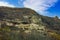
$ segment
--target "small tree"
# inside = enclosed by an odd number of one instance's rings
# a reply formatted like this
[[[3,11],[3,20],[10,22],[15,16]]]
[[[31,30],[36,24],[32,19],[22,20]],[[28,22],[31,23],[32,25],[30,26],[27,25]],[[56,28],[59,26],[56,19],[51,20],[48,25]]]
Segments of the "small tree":
[[[59,19],[58,16],[55,16],[56,19]]]

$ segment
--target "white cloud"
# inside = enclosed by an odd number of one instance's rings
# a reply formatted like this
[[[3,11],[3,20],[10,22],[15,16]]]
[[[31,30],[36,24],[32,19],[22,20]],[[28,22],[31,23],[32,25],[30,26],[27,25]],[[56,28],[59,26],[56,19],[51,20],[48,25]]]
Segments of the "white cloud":
[[[9,2],[0,1],[0,6],[11,7],[16,7],[14,5],[7,3]]]
[[[40,14],[48,13],[46,10],[54,5],[58,0],[25,0],[24,3],[24,7],[27,7],[35,10],[36,11],[42,13]],[[46,12],[45,13],[45,11],[46,11]]]

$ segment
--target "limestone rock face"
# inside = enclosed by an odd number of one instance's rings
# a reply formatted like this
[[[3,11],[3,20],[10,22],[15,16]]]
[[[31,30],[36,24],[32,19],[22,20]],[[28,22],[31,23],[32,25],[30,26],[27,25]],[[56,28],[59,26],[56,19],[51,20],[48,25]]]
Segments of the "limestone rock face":
[[[38,14],[38,13],[31,9],[27,8],[12,8],[4,7],[0,7],[0,40],[53,40],[55,39],[51,38],[52,37],[48,35],[50,35],[48,31],[52,28],[47,28],[51,25],[49,24],[47,20],[49,19],[51,19],[51,20],[49,20],[49,22],[53,19],[49,18],[50,17],[45,17],[41,15]],[[57,23],[59,21],[58,19]],[[46,24],[48,24],[50,25],[48,25]],[[48,19],[47,19],[47,18],[48,18]]]

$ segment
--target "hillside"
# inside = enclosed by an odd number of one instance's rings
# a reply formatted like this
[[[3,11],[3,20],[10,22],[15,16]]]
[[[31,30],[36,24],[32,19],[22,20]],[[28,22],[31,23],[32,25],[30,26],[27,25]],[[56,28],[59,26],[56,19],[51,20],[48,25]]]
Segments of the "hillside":
[[[55,18],[51,17],[43,16],[38,14],[38,13],[31,9],[27,8],[12,8],[4,7],[0,7],[0,40],[56,40],[54,39],[59,40],[60,40],[60,18],[59,20],[56,16]]]

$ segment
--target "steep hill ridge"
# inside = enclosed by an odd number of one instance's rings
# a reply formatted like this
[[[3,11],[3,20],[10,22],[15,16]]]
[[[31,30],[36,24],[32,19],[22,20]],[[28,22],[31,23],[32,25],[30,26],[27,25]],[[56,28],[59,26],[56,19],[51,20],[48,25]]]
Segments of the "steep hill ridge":
[[[27,8],[12,8],[4,7],[0,7],[0,40],[41,40],[39,39],[44,40],[53,40],[57,39],[60,40],[59,38],[60,36],[59,33],[60,35],[60,19],[56,18],[49,17],[40,15],[38,13],[31,9]],[[56,36],[55,38],[52,34],[54,34]],[[50,36],[51,35],[53,36],[53,38]],[[58,34],[59,36],[57,37],[57,36]],[[56,35],[56,34],[57,34],[57,35]]]

